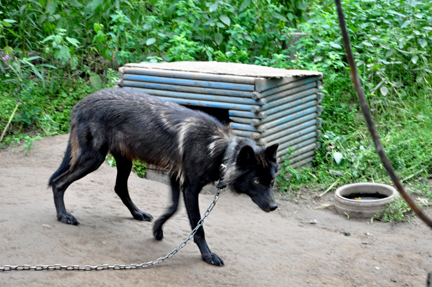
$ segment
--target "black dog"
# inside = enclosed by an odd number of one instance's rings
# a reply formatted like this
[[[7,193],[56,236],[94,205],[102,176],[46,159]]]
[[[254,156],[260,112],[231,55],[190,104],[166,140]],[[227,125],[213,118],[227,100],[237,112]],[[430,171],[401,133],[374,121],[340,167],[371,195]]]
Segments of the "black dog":
[[[48,181],[53,191],[58,220],[65,223],[77,225],[78,221],[65,209],[64,192],[71,183],[94,171],[103,163],[108,152],[114,156],[117,166],[117,174],[115,191],[130,211],[135,219],[148,221],[152,221],[152,216],[138,209],[130,199],[127,186],[127,181],[131,171],[132,160],[138,159],[170,171],[173,202],[168,211],[155,222],[152,233],[160,241],[163,237],[162,225],[177,211],[180,191],[182,191],[191,227],[194,229],[200,219],[198,196],[203,186],[220,179],[219,186],[227,186],[236,193],[247,194],[262,210],[269,212],[277,208],[272,191],[277,167],[276,154],[278,144],[265,148],[258,147],[253,140],[236,138],[231,134],[229,129],[214,118],[202,112],[192,110],[176,104],[156,98],[144,93],[115,88],[98,91],[84,98],[73,108],[70,125],[70,136],[66,152],[60,167]],[[200,250],[203,260],[214,265],[223,265],[222,259],[210,251],[204,236],[204,230],[201,226],[193,238]]]

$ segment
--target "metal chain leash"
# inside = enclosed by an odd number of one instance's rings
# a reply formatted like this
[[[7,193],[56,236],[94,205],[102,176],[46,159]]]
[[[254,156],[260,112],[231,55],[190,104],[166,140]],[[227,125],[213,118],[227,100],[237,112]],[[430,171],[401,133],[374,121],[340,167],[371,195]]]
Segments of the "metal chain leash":
[[[172,257],[181,249],[186,246],[187,242],[191,240],[194,236],[197,231],[203,224],[205,219],[210,213],[216,204],[222,190],[218,188],[214,198],[212,202],[211,202],[203,216],[199,221],[196,226],[185,240],[176,248],[170,252],[166,256],[158,258],[154,261],[150,261],[145,263],[124,265],[120,264],[108,265],[110,264],[96,265],[86,265],[82,266],[78,265],[63,265],[59,264],[49,265],[38,265],[32,266],[27,264],[17,265],[8,265],[0,266],[0,271],[21,271],[30,270],[34,271],[51,270],[67,270],[90,271],[95,270],[99,271],[104,270],[123,270],[146,268],[163,262],[167,259]]]

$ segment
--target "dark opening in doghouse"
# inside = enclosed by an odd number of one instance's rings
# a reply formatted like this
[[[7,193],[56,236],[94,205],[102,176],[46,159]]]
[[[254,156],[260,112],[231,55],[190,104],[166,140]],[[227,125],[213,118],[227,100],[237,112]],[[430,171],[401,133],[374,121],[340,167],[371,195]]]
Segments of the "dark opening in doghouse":
[[[196,106],[188,105],[184,105],[187,107],[194,110],[198,110],[206,113],[218,119],[222,124],[227,125],[232,121],[229,118],[229,113],[227,109],[214,108],[208,107]]]

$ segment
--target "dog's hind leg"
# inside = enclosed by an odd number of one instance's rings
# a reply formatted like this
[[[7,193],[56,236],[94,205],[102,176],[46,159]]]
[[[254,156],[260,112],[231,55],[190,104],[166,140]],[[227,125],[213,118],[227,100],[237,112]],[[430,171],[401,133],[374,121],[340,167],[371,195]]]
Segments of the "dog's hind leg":
[[[191,227],[193,230],[197,225],[201,218],[199,208],[199,203],[198,199],[199,193],[203,186],[197,186],[188,184],[184,187],[183,191],[185,204]],[[204,227],[203,229],[202,225],[197,231],[194,237],[194,241],[198,246],[200,250],[202,259],[208,263],[214,265],[219,266],[223,266],[224,264],[223,260],[216,254],[211,252],[205,239]]]
[[[125,205],[129,210],[134,218],[138,220],[150,221],[154,218],[149,214],[142,211],[137,208],[130,198],[127,183],[132,167],[132,161],[124,157],[117,155],[113,155],[116,161],[117,171],[117,175],[115,187],[115,191]]]
[[[103,162],[107,153],[107,149],[103,149],[96,152],[92,150],[82,153],[75,161],[69,169],[60,175],[50,181],[50,183],[52,186],[54,198],[57,214],[57,219],[61,222],[74,225],[78,225],[79,223],[74,216],[67,212],[65,207],[64,200],[64,194],[68,186],[75,181],[96,170]],[[69,156],[67,153],[65,156]]]
[[[172,195],[172,204],[167,211],[167,212],[157,219],[153,227],[153,233],[154,237],[158,240],[162,240],[163,236],[163,232],[162,227],[165,222],[177,211],[179,201],[180,187],[179,181],[177,178],[177,176],[173,175],[170,179]]]

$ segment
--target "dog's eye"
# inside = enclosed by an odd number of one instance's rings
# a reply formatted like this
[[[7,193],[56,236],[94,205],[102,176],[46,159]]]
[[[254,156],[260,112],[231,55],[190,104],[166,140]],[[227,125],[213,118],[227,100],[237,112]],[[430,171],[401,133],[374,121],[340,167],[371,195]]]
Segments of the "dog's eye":
[[[256,184],[259,184],[261,182],[258,180],[254,180],[255,185]]]

